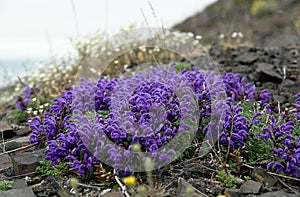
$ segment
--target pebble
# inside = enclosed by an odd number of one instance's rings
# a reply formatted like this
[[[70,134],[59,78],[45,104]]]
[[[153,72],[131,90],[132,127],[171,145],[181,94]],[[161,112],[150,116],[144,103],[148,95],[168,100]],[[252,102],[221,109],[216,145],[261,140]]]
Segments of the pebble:
[[[252,180],[248,180],[250,181],[247,181],[243,184],[242,185],[240,188],[241,192],[244,194],[259,194],[263,187],[263,184],[261,182],[257,182]]]

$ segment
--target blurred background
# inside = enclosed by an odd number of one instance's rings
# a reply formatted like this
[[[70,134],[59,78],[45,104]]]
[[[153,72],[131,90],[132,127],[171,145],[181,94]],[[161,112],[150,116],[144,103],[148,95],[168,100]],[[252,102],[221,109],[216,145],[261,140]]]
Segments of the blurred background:
[[[78,50],[75,45],[76,41],[91,38],[96,35],[108,38],[125,29],[136,27],[163,27],[193,33],[201,36],[201,44],[210,46],[218,44],[225,46],[241,45],[270,47],[275,46],[286,46],[291,43],[299,43],[300,21],[300,0],[288,0],[282,1],[274,0],[183,0],[130,0],[126,1],[114,0],[91,0],[87,1],[79,0],[46,0],[42,1],[36,0],[19,1],[15,0],[0,0],[0,85],[15,80],[24,73],[35,69],[40,65],[47,66],[49,61],[55,61],[60,58],[77,56]]]
[[[12,0],[0,0],[0,84],[12,80],[11,78],[36,68],[38,64],[42,63],[50,58],[58,58],[67,55],[76,55],[74,49],[72,40],[80,39],[82,37],[99,31],[109,37],[119,32],[121,28],[125,29],[133,25],[137,27],[146,27],[144,26],[170,28],[186,18],[191,16],[196,13],[201,11],[216,0],[200,0],[202,1],[188,0],[183,1],[177,0],[166,0],[162,1],[156,0],[131,0],[127,1],[113,0],[91,0],[87,1],[81,0],[46,0],[42,1],[38,0],[28,0],[24,1]]]

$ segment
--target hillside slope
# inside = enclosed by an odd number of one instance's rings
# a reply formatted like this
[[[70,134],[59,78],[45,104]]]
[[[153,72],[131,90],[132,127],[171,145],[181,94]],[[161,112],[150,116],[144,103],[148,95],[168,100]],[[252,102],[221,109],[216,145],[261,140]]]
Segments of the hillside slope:
[[[224,34],[225,38],[232,39],[233,32],[241,32],[244,36],[243,38],[257,45],[284,45],[288,42],[299,42],[300,22],[300,16],[299,12],[300,8],[300,0],[287,0],[283,1],[275,0],[220,0],[209,6],[202,12],[197,14],[174,26],[173,28],[182,31],[192,32],[203,36],[203,41],[209,43],[218,41],[220,34]]]

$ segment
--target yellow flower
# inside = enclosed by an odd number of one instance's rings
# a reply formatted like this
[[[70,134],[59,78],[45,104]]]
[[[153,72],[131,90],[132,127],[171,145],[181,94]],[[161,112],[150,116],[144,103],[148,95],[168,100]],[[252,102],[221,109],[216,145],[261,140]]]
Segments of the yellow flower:
[[[127,176],[129,177],[125,177],[123,180],[124,183],[129,186],[134,186],[136,182],[136,180],[135,176]]]
[[[141,150],[141,144],[134,144],[132,147],[133,152],[140,152]]]
[[[77,189],[78,183],[78,179],[74,178],[72,178],[71,177],[70,182],[71,187],[75,189],[76,187]]]

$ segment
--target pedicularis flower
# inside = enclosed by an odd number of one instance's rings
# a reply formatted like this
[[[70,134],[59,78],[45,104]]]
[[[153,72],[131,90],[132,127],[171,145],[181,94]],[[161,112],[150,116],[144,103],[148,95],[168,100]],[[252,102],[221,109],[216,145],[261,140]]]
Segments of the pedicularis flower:
[[[21,110],[21,111],[25,111],[30,101],[30,99],[32,94],[37,93],[40,91],[38,87],[35,84],[32,89],[28,84],[24,84],[25,89],[22,92],[19,96],[15,104],[17,106],[15,107]]]
[[[296,96],[296,107],[295,111],[297,111],[295,113],[297,117],[298,120],[300,120],[300,94],[299,92]]]
[[[275,117],[273,115],[269,126],[263,129],[264,133],[257,135],[266,141],[270,140],[273,144],[273,146],[270,150],[274,155],[274,161],[268,163],[267,168],[269,169],[273,169],[277,172],[282,172],[282,171],[286,174],[291,175],[294,177],[300,177],[300,137],[294,137],[292,133],[295,131],[295,123],[291,121],[282,124],[276,123]]]
[[[146,160],[131,148],[139,143],[142,151],[149,154],[154,163],[166,161],[170,162],[176,154],[174,150],[182,146],[185,141],[178,140],[176,146],[164,146],[172,143],[177,135],[189,134],[197,131],[192,125],[198,121],[197,119],[209,118],[213,110],[224,110],[225,114],[222,124],[220,141],[234,149],[242,146],[247,138],[250,123],[241,115],[241,105],[236,103],[241,100],[259,101],[266,106],[270,99],[270,93],[266,90],[258,92],[253,84],[245,83],[244,78],[237,74],[226,73],[221,76],[215,75],[211,72],[202,72],[193,66],[191,71],[184,70],[180,73],[169,69],[156,69],[127,78],[106,80],[102,77],[95,83],[82,78],[81,84],[62,94],[61,98],[56,98],[51,105],[49,111],[44,113],[44,118],[37,117],[31,118],[30,126],[32,130],[31,141],[45,147],[46,159],[51,160],[53,165],[63,162],[69,162],[70,167],[74,168],[80,175],[84,175],[88,171],[93,169],[93,163],[105,160],[109,162],[113,167],[129,175],[133,170],[133,164]],[[223,88],[229,97],[224,108],[218,108],[219,103],[212,104],[212,100],[218,100],[219,92]],[[253,116],[252,125],[257,123],[256,117],[260,114]],[[202,132],[207,132],[208,126]],[[192,102],[194,97],[197,102]]]

